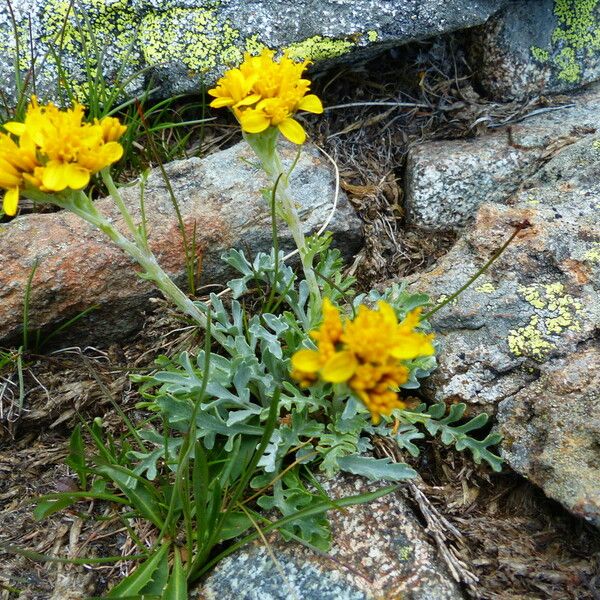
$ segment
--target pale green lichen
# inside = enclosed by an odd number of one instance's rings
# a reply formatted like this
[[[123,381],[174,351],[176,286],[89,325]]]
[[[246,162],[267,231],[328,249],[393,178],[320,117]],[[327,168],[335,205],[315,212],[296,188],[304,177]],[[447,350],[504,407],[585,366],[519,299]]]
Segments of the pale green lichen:
[[[318,35],[306,39],[300,42],[289,45],[286,49],[291,58],[301,60],[307,59],[312,61],[329,59],[337,57],[346,53],[356,46],[356,42],[340,39],[330,38]]]
[[[548,51],[538,47],[532,46],[530,49],[531,53],[535,60],[539,62],[546,62],[550,59],[550,54]]]
[[[594,242],[592,248],[583,254],[583,259],[590,262],[595,263],[600,263],[600,242]]]
[[[526,326],[510,331],[508,338],[508,345],[511,352],[517,357],[526,356],[540,361],[544,359],[546,355],[555,345],[545,339],[542,332],[539,328],[540,317],[534,314]]]
[[[255,34],[245,40],[245,51],[253,55],[257,55],[261,53],[261,52],[266,46],[260,40],[258,34]]]
[[[519,286],[519,293],[535,310],[527,325],[510,331],[508,337],[508,345],[511,352],[516,356],[525,356],[542,362],[555,346],[555,341],[553,337],[561,334],[566,331],[581,332],[581,326],[576,314],[582,309],[582,303],[566,292],[563,284],[558,282],[550,284],[540,284],[525,286]]]
[[[47,57],[47,64],[53,64],[54,74],[58,80],[68,79],[69,95],[84,101],[90,90],[89,73],[102,72],[100,61],[105,54],[113,66],[121,64],[128,65],[124,72],[126,77],[147,67],[156,67],[178,58],[188,70],[191,77],[211,71],[239,64],[245,51],[255,55],[265,47],[258,34],[243,38],[240,32],[220,10],[221,0],[205,0],[198,8],[171,8],[167,11],[150,11],[140,19],[139,11],[132,7],[131,0],[82,0],[74,6],[72,0],[45,0],[40,27],[42,34],[40,47],[60,48],[54,53],[50,52]],[[314,61],[334,58],[346,53],[356,46],[376,42],[379,37],[378,31],[371,30],[340,39],[314,36],[284,48],[294,58]],[[33,58],[30,52],[28,23],[26,19],[17,24],[21,69],[25,71],[31,67]],[[13,31],[0,30],[0,51],[14,55],[16,46]]]
[[[580,79],[582,71],[580,66],[578,63],[576,54],[574,49],[570,47],[566,47],[561,50],[555,59],[555,63],[560,69],[557,78],[569,83],[577,83]]]
[[[446,301],[449,297],[449,295],[443,294],[442,293],[437,299],[435,303],[437,305],[441,304]],[[456,298],[449,302],[449,305],[453,305],[454,306],[458,304],[458,298]]]
[[[551,48],[547,49],[536,47],[531,47],[531,53],[534,59],[542,63],[551,63],[557,70],[557,78],[566,83],[576,83],[580,81],[582,74],[582,63],[586,57],[590,58],[595,56],[600,50],[600,27],[598,11],[600,0],[554,0],[554,11],[557,21],[557,26],[552,33],[551,42]]]
[[[592,143],[592,147],[595,151],[596,150],[600,151],[600,140],[596,140]]]
[[[519,286],[519,291],[523,298],[530,304],[536,308],[540,309],[544,309],[546,305],[545,301],[541,297],[539,289],[534,286]]]
[[[488,282],[481,285],[475,288],[476,291],[483,293],[491,293],[495,291],[496,290],[495,286],[491,283]]]
[[[240,32],[232,26],[231,20],[220,18],[216,3],[212,8],[196,9],[175,8],[165,13],[151,13],[145,16],[141,25],[141,34],[145,41],[143,52],[147,65],[157,66],[174,57],[178,57],[192,75],[204,73],[220,65],[230,65],[239,63],[242,59]]]
[[[46,0],[40,12],[40,35],[36,42],[38,48],[46,49],[43,62],[37,55],[38,69],[42,63],[46,72],[55,73],[62,91],[59,96],[85,101],[94,85],[100,84],[94,80],[102,70],[102,61],[109,56],[114,69],[106,75],[112,84],[119,76],[126,78],[142,68],[141,57],[135,35],[137,25],[134,11],[127,0],[118,0],[108,3],[103,0],[86,0],[80,3],[74,3],[70,0]],[[30,70],[34,61],[31,52],[29,21],[25,18],[16,24],[17,41],[13,31],[5,32],[0,42],[0,50],[15,58],[17,42],[19,47],[18,65],[21,72]]]
[[[400,546],[398,549],[398,558],[402,561],[408,561],[411,557],[413,553],[413,550],[411,546]]]

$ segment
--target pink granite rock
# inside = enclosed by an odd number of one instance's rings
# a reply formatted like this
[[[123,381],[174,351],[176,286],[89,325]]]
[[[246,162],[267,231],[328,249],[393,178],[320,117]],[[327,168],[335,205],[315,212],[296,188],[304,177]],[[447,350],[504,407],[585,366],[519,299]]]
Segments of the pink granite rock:
[[[121,339],[140,326],[149,297],[159,294],[152,285],[136,276],[136,266],[101,233],[74,215],[63,211],[57,213],[26,215],[0,227],[0,341],[6,343],[21,333],[23,318],[23,304],[27,280],[34,264],[38,264],[32,283],[30,307],[30,327],[51,327],[94,305],[100,306],[68,335],[79,343],[98,343]],[[196,232],[197,254],[201,264],[200,286],[211,284],[225,284],[230,272],[219,256],[230,247],[241,248],[251,255],[271,248],[270,213],[260,191],[267,184],[260,172],[247,163],[254,158],[244,143],[202,159],[194,158],[169,164],[166,169],[190,238]],[[178,222],[168,193],[159,171],[153,171],[146,183],[144,196],[150,243],[162,266],[185,289],[185,262]],[[294,171],[292,181],[306,231],[314,231],[326,220],[331,208],[334,192],[333,176],[315,150],[305,151]],[[345,197],[341,197],[329,229],[344,242],[339,245],[348,257],[359,247],[361,239],[360,222]],[[140,187],[134,186],[123,190],[124,199],[139,222]],[[98,209],[121,226],[120,218],[111,198],[97,200]],[[291,237],[283,224],[279,230],[282,248],[292,248]],[[289,150],[288,159],[294,158],[295,151]]]

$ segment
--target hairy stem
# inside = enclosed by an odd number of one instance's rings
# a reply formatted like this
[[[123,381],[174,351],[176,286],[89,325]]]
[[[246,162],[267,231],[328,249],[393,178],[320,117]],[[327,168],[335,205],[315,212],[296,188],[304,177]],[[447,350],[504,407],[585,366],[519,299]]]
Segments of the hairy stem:
[[[245,138],[261,162],[261,166],[276,189],[276,198],[278,211],[288,226],[298,250],[306,281],[309,288],[311,300],[311,321],[314,323],[320,313],[322,300],[320,288],[313,267],[313,257],[308,248],[299,216],[294,202],[289,192],[288,174],[283,166],[276,147],[278,132],[277,128],[271,128],[260,134],[244,134]]]

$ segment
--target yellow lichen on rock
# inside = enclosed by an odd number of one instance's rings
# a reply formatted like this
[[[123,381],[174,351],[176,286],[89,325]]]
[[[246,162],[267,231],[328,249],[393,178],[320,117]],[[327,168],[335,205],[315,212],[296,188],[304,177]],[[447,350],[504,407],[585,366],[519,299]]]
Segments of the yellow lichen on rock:
[[[595,263],[600,263],[600,242],[595,242],[592,248],[583,254],[583,259],[590,262]]]
[[[376,31],[367,31],[369,32],[348,36],[342,39],[327,37],[319,35],[314,36],[293,44],[285,48],[289,56],[294,59],[303,60],[307,59],[312,61],[325,60],[338,57],[348,52],[365,40],[371,43],[376,42],[379,36]]]
[[[242,51],[236,46],[240,40],[240,32],[232,26],[228,19],[220,19],[216,8],[208,8],[204,10],[176,8],[164,13],[151,13],[145,16],[141,25],[140,36],[144,39],[143,52],[146,63],[151,66],[157,66],[172,57],[179,57],[184,65],[194,73],[203,73],[220,64],[225,65],[239,63],[242,59]]]
[[[495,291],[496,290],[495,286],[491,283],[487,283],[481,284],[481,285],[475,288],[475,291],[482,293],[491,293]]]
[[[525,356],[542,362],[555,345],[551,338],[566,331],[581,332],[581,326],[576,314],[582,309],[582,303],[566,292],[563,283],[557,282],[549,284],[539,284],[527,286],[519,286],[519,294],[537,311],[531,317],[527,325],[510,331],[507,340],[510,351],[516,356]]]

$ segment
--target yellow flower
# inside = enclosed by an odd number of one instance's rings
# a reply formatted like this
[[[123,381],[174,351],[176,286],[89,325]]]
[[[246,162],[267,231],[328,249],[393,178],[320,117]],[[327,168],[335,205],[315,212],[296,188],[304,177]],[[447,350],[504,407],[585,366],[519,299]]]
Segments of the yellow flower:
[[[409,313],[399,325],[394,310],[389,304],[382,301],[378,303],[379,311],[374,311],[363,305],[359,307],[358,314],[355,320],[347,324],[344,332],[343,341],[352,351],[364,361],[383,362],[389,357],[396,359],[408,360],[421,356],[433,355],[434,351],[432,343],[433,335],[413,331],[419,324],[421,309],[417,309]]]
[[[323,323],[319,329],[310,332],[310,336],[317,342],[318,350],[304,349],[300,350],[292,356],[292,376],[300,382],[305,388],[317,379],[317,373],[321,374],[323,380],[336,383],[346,381],[351,374],[347,371],[353,367],[351,357],[346,357],[344,353],[337,352],[336,347],[342,339],[343,327],[339,311],[326,297],[323,302]]]
[[[300,382],[301,386],[307,387],[319,379],[333,383],[346,383],[371,412],[373,422],[378,423],[382,415],[389,415],[393,409],[406,406],[395,391],[409,379],[409,368],[402,362],[422,356],[431,356],[434,352],[433,335],[415,331],[420,321],[420,309],[411,311],[400,324],[392,307],[384,301],[379,302],[377,311],[361,305],[354,320],[342,320],[338,309],[325,298],[323,308],[324,320],[319,329],[309,333],[318,346],[316,350],[304,349],[297,351],[292,357],[292,377]]]
[[[24,175],[28,172],[32,172],[38,165],[35,146],[29,136],[23,135],[19,145],[8,135],[0,132],[0,189],[6,190],[3,201],[3,210],[7,215],[12,216],[17,212],[20,189],[24,188],[25,182]]]
[[[127,129],[116,118],[108,117],[89,123],[84,122],[84,106],[77,104],[68,110],[60,110],[54,104],[40,105],[34,96],[27,110],[24,122],[7,122],[3,128],[18,139],[18,143],[7,134],[0,133],[0,187],[6,190],[3,207],[7,214],[14,215],[17,210],[19,191],[27,185],[37,188],[44,192],[60,192],[66,189],[82,189],[88,184],[91,176],[121,158],[124,149],[117,141]]]
[[[271,127],[277,127],[282,134],[293,143],[302,144],[307,137],[302,125],[292,117],[299,109],[318,114],[323,112],[322,102],[315,94],[308,94],[310,81],[301,77],[310,61],[296,62],[284,54],[279,60],[275,60],[275,52],[265,48],[259,56],[245,55],[244,61],[238,69],[231,69],[217,83],[217,87],[207,92],[215,98],[210,105],[216,108],[231,107],[243,130],[249,133],[260,133]]]
[[[260,100],[260,95],[252,92],[252,87],[258,77],[255,73],[246,78],[240,69],[230,69],[217,83],[217,87],[208,91],[208,94],[216,98],[209,105],[214,108],[229,107],[236,107],[254,104]]]

